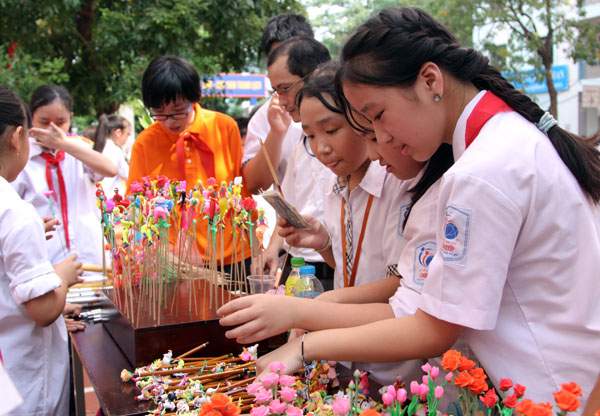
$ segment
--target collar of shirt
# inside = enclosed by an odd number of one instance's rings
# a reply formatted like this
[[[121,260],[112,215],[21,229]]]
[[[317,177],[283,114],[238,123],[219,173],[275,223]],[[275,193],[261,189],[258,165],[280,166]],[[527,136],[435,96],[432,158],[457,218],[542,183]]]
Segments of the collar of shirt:
[[[382,194],[384,185],[387,175],[386,169],[377,162],[371,162],[364,176],[358,186],[359,187],[369,194],[377,198],[380,198]],[[347,178],[343,177],[335,177],[329,189],[328,194],[332,193],[340,196],[347,187]]]
[[[44,149],[32,138],[30,138],[30,147],[29,158],[32,159],[33,157],[41,155],[44,151]]]
[[[467,121],[471,113],[477,104],[483,96],[487,91],[486,90],[482,90],[466,105],[462,113],[458,119],[453,134],[452,140],[452,144],[454,160],[458,160],[465,150],[465,137],[466,127]]]

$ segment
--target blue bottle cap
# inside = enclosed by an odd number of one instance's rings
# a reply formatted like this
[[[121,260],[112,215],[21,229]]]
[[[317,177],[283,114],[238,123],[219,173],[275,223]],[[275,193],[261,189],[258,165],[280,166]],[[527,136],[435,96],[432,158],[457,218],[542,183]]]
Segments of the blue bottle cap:
[[[312,275],[314,276],[316,271],[315,266],[311,265],[307,265],[300,267],[299,272],[299,273],[301,276],[306,275]]]

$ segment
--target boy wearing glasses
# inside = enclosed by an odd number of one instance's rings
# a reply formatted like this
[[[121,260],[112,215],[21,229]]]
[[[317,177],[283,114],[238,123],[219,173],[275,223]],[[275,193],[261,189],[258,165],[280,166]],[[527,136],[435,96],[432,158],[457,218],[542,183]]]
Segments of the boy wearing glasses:
[[[173,56],[161,56],[152,61],[145,71],[142,80],[142,93],[144,105],[148,108],[155,122],[139,134],[132,150],[128,186],[133,182],[146,176],[155,177],[162,174],[171,179],[185,180],[189,188],[201,180],[205,185],[208,178],[213,177],[219,182],[224,181],[228,182],[241,175],[241,165],[242,149],[239,129],[234,119],[224,114],[202,108],[199,103],[201,86],[199,76],[196,70],[190,63],[179,57]],[[232,233],[226,230],[225,234],[225,264],[230,265],[233,256]],[[205,253],[207,245],[206,229],[199,227],[197,231],[198,252]],[[247,247],[245,253],[237,253],[238,259],[247,259],[251,255]]]

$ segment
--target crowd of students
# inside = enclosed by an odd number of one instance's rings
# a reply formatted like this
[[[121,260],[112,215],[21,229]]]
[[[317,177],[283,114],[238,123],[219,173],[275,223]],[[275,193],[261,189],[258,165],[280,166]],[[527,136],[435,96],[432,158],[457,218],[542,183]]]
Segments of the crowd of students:
[[[273,94],[250,118],[243,145],[237,123],[229,116],[200,106],[200,78],[194,66],[178,56],[161,56],[151,61],[141,80],[142,98],[155,122],[137,136],[129,160],[122,150],[133,126],[118,115],[102,116],[93,140],[71,135],[72,100],[65,88],[45,85],[34,92],[28,106],[12,92],[0,86],[0,341],[3,365],[24,400],[11,415],[67,415],[69,402],[67,335],[63,314],[67,288],[81,279],[82,263],[100,264],[103,244],[95,201],[95,183],[124,194],[128,185],[146,176],[164,175],[191,184],[214,177],[220,182],[243,176],[246,194],[255,194],[279,181],[285,198],[303,214],[310,226],[300,231],[280,219],[264,255],[264,273],[274,273],[294,256],[305,257],[329,289],[315,300],[258,294],[231,301],[218,311],[227,336],[246,344],[294,329],[288,343],[259,360],[259,369],[276,360],[285,362],[290,373],[308,360],[325,359],[351,362],[354,367],[369,370],[376,381],[411,380],[423,359],[433,359],[453,345],[471,350],[496,385],[503,376],[527,385],[529,398],[545,402],[562,382],[575,381],[591,393],[600,371],[600,288],[596,269],[600,262],[600,154],[593,143],[561,129],[553,118],[505,80],[480,52],[461,46],[447,28],[416,8],[392,8],[379,12],[358,27],[344,44],[339,62],[332,62],[328,49],[314,38],[312,28],[301,15],[281,15],[268,20],[261,43]],[[250,251],[234,253],[232,241],[225,241],[225,261],[243,257],[250,268]],[[199,252],[206,248],[206,230],[197,230]],[[598,396],[589,398],[588,414],[600,405]],[[276,169],[277,179],[270,173],[267,156]]]

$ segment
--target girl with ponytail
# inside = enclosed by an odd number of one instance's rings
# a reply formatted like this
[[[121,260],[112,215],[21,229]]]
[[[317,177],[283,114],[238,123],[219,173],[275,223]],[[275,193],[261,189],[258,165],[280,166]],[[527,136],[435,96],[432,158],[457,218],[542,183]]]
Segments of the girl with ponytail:
[[[444,352],[462,334],[497,387],[500,377],[508,377],[528,387],[528,397],[535,401],[547,401],[561,383],[573,380],[589,393],[595,381],[600,360],[600,286],[597,279],[600,262],[600,237],[596,223],[600,193],[600,161],[598,151],[588,142],[560,128],[554,119],[506,81],[479,51],[461,47],[449,31],[424,12],[415,8],[390,8],[379,13],[361,25],[344,45],[337,81],[345,97],[348,117],[353,124],[375,132],[377,142],[388,143],[396,151],[422,161],[428,160],[442,144],[451,144],[456,163],[442,176],[434,221],[437,247],[414,315],[351,328],[312,332],[260,360],[261,367],[273,360],[284,360],[292,372],[302,360],[324,359],[368,361],[392,361],[433,357]]]
[[[123,149],[131,132],[131,125],[127,119],[119,115],[115,114],[106,115],[104,114],[100,116],[94,139],[94,150],[101,153],[111,160],[117,167],[117,175],[113,177],[108,177],[102,180],[103,188],[112,194],[114,188],[118,189],[120,194],[125,195],[125,187],[129,171],[129,166]]]

